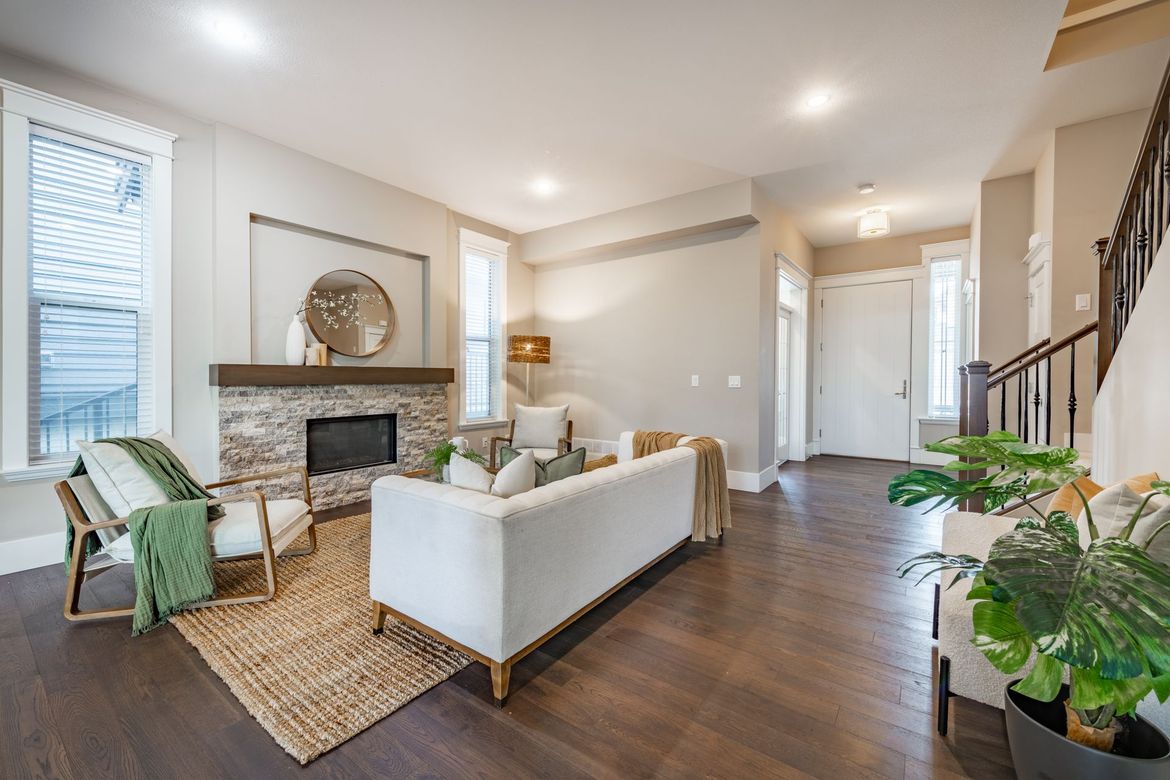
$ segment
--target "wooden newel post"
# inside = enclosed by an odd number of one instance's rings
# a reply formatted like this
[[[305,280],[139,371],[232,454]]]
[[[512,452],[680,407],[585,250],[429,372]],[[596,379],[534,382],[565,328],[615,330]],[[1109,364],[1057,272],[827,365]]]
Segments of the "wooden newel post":
[[[960,435],[981,436],[989,432],[988,411],[988,379],[990,363],[983,361],[973,361],[960,368]],[[983,498],[979,497],[966,500],[961,507],[964,511],[983,512]],[[985,469],[964,472],[964,479],[979,479],[987,475]]]
[[[1097,333],[1097,387],[1102,384],[1112,358],[1114,347],[1114,331],[1115,267],[1106,255],[1109,241],[1108,236],[1095,241],[1094,252],[1098,259],[1099,281],[1097,303],[1099,327]]]

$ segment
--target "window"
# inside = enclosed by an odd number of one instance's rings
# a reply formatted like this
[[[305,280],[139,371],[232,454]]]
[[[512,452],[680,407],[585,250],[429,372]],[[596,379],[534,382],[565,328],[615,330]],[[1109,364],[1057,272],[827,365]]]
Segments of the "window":
[[[460,259],[462,357],[462,424],[495,423],[504,418],[504,360],[503,327],[504,291],[507,251],[507,243],[466,230],[460,230]]]
[[[66,471],[76,455],[75,440],[150,433],[170,426],[170,207],[171,135],[0,80],[2,98],[3,225],[2,238],[3,310],[2,470],[7,479],[37,478]]]
[[[28,398],[29,464],[73,458],[76,441],[127,435],[146,435],[153,431],[152,399],[150,276],[150,158],[33,125],[29,133],[28,226],[29,264],[29,339]]]
[[[958,370],[961,348],[961,289],[962,257],[934,258],[930,263],[930,317],[928,417],[953,418],[958,416],[958,395],[959,389]]]

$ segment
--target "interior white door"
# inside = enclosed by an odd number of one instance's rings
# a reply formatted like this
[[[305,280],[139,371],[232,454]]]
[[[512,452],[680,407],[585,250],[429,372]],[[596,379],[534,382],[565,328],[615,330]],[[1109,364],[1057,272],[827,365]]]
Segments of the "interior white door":
[[[777,466],[785,462],[790,458],[791,392],[792,374],[791,370],[792,340],[792,313],[781,307],[778,314],[777,343],[777,408],[776,412],[777,430],[777,447],[776,454]]]
[[[872,284],[826,288],[822,291],[821,380],[821,453],[894,460],[909,460],[912,293],[912,282],[907,280]]]

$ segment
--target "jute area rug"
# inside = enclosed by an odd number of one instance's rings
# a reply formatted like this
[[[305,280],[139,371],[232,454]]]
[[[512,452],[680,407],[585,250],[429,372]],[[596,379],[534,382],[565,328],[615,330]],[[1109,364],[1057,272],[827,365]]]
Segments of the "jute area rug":
[[[382,636],[371,635],[368,581],[370,516],[366,514],[331,521],[318,526],[318,550],[311,555],[278,560],[278,595],[267,602],[197,609],[172,617],[171,621],[248,711],[285,751],[303,765],[346,741],[471,663],[465,655],[389,617]],[[221,594],[263,588],[263,569],[259,560],[215,564],[217,587]]]

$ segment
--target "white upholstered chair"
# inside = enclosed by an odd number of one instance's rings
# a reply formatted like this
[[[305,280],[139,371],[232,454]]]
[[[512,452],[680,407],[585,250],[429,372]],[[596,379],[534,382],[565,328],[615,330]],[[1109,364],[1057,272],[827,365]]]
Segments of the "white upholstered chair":
[[[491,437],[490,466],[496,469],[499,445],[506,444],[522,452],[531,450],[538,461],[546,461],[569,452],[572,448],[573,423],[568,417],[568,405],[556,407],[539,407],[516,404],[508,437]]]
[[[206,489],[211,489],[262,481],[294,474],[302,476],[303,499],[281,499],[270,501],[259,491],[242,492],[208,500],[208,506],[223,506],[226,515],[207,524],[212,562],[255,558],[263,559],[266,577],[266,588],[257,591],[216,598],[192,606],[192,608],[263,601],[273,598],[277,588],[275,557],[309,554],[316,549],[316,535],[308,476],[305,467],[291,467],[283,469],[244,476],[207,484]],[[83,583],[120,564],[133,564],[133,552],[128,531],[129,517],[118,517],[101,496],[90,477],[83,475],[56,482],[55,489],[73,529],[73,538],[63,614],[71,622],[134,615],[134,606],[81,610],[79,604]],[[89,534],[97,534],[103,545],[101,551],[82,559]],[[290,543],[307,531],[308,545],[290,549]]]

